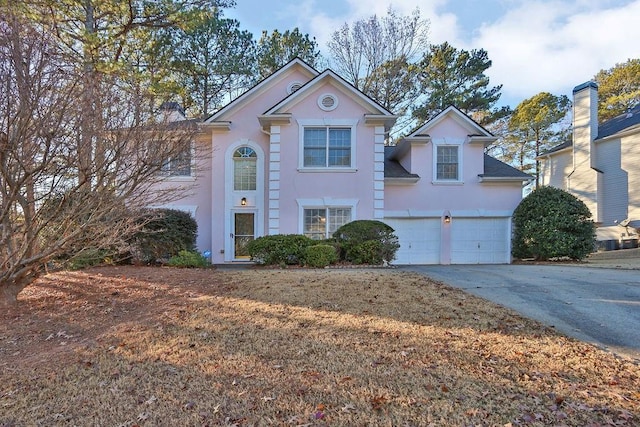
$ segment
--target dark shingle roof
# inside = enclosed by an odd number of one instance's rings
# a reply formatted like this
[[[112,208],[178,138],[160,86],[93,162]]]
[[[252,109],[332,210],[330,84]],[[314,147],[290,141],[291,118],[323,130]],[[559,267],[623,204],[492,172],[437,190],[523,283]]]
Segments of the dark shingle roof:
[[[608,137],[626,129],[640,124],[640,103],[627,112],[605,122],[600,125],[598,129],[598,135],[596,140]]]
[[[560,151],[566,148],[572,147],[573,144],[571,140],[569,140],[561,144],[555,146],[544,152],[539,155],[542,156]]]
[[[420,177],[416,174],[409,173],[398,161],[390,159],[389,157],[393,151],[397,147],[393,146],[386,146],[385,151],[384,174],[385,178],[418,178]]]
[[[531,176],[499,160],[485,154],[484,157],[484,174],[479,175],[480,177],[491,178],[504,178],[527,179],[531,179]]]

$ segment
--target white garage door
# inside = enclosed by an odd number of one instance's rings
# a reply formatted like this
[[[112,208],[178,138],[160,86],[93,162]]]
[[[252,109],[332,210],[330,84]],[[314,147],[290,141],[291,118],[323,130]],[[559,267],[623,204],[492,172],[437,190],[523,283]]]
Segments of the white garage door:
[[[385,219],[384,222],[394,228],[399,240],[400,247],[397,252],[394,264],[440,264],[440,240],[441,232],[440,228],[441,222],[439,218],[437,219],[411,218],[413,219]]]
[[[454,218],[451,223],[451,264],[497,264],[510,262],[510,237],[509,218]]]

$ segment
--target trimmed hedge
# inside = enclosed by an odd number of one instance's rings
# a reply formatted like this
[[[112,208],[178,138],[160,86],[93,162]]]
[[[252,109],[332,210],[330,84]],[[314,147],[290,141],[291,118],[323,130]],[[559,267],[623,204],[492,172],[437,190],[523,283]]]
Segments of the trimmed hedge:
[[[356,264],[380,264],[393,261],[400,246],[397,238],[392,227],[380,221],[374,220],[356,220],[342,226],[334,232],[333,236],[340,248],[340,259]]]
[[[583,259],[594,250],[595,238],[595,227],[591,219],[591,212],[583,202],[571,194],[561,189],[545,186],[535,190],[524,199],[515,210],[513,215],[514,227],[514,234],[512,254],[517,258],[534,258],[538,260],[547,260],[553,258],[567,257],[576,260]]]
[[[326,244],[316,244],[318,245],[308,246],[305,251],[305,265],[316,268],[323,268],[329,265],[334,264],[338,261],[338,256],[336,250],[333,246]]]
[[[308,246],[315,244],[315,241],[303,235],[290,234],[288,235],[271,235],[259,237],[248,243],[247,248],[252,261],[264,265],[304,265],[305,259],[305,252]]]
[[[185,268],[200,268],[207,267],[209,264],[208,260],[202,255],[198,252],[194,251],[181,250],[177,255],[170,258],[167,263],[169,266]]]

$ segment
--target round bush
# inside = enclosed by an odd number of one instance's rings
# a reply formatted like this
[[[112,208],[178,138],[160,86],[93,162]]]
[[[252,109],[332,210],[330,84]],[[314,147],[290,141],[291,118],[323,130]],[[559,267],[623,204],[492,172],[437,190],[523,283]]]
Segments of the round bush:
[[[335,263],[338,261],[338,256],[334,247],[326,244],[318,244],[306,248],[305,255],[305,261],[306,265],[315,268],[323,268]]]
[[[187,212],[171,209],[150,209],[138,219],[142,226],[139,232],[135,234],[131,242],[133,259],[137,263],[153,263],[163,259],[166,260],[184,250],[191,251],[195,249],[197,233],[197,221]]]
[[[591,213],[585,204],[580,200],[566,191],[552,187],[545,186],[537,189],[523,199],[514,212],[513,218],[514,224],[514,234],[512,254],[517,258],[534,258],[538,260],[547,260],[553,258],[566,257],[577,260],[582,259],[594,250],[595,238],[595,227],[591,219]]]
[[[333,236],[340,248],[340,258],[346,261],[356,263],[371,263],[369,262],[357,262],[366,259],[371,259],[373,264],[381,264],[383,261],[390,262],[395,259],[396,253],[400,246],[397,238],[392,227],[380,221],[374,220],[356,220],[341,226],[333,235]],[[358,246],[370,241],[376,241],[380,245],[375,245],[371,243],[367,243],[364,248],[357,248]],[[374,255],[369,253],[374,250],[379,251]]]

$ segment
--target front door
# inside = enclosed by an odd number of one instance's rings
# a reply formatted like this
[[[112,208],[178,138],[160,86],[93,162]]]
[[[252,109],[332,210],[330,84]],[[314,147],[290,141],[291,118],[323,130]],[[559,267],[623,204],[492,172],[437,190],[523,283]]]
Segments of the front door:
[[[247,250],[247,246],[250,241],[254,240],[255,236],[255,213],[242,213],[234,213],[234,228],[233,239],[234,259],[249,259],[249,254]]]

